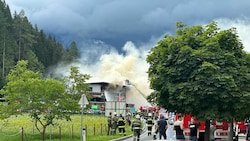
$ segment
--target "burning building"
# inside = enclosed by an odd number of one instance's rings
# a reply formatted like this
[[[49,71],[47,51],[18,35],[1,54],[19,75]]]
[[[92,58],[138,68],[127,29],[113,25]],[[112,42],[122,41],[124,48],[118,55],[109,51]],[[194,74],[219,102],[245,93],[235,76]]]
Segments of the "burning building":
[[[134,85],[128,82],[130,81],[126,80],[124,85],[115,84],[106,82],[89,82],[90,91],[89,92],[92,97],[90,101],[91,107],[94,109],[107,110],[105,111],[111,112],[115,111],[119,114],[125,114],[129,107],[133,107],[135,109],[139,109],[140,106],[151,106],[151,104],[146,100],[146,96]]]

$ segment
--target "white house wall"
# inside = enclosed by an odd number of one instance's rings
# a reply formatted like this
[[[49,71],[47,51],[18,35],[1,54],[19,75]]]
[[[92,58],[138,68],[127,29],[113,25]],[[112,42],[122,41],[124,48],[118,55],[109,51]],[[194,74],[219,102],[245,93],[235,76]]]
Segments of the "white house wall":
[[[123,94],[127,94],[126,95],[124,99],[127,104],[134,104],[136,109],[137,109],[141,106],[151,106],[151,104],[146,100],[145,96],[142,95],[141,92],[132,85],[129,85],[125,87],[124,86],[117,85],[114,87],[109,87],[109,86],[104,90],[104,94],[107,101],[119,101],[119,97],[120,95],[124,97]],[[101,92],[101,89],[102,85],[100,84],[91,84],[90,87],[92,87],[92,92]],[[125,88],[125,91],[124,89]]]
[[[99,84],[91,84],[90,87],[92,87],[92,92],[101,92],[101,85]]]

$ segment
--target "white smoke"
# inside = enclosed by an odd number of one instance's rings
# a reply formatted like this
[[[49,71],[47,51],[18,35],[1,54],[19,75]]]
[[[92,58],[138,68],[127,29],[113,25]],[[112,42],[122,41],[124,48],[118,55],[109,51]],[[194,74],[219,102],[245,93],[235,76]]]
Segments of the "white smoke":
[[[124,85],[125,80],[129,80],[132,84],[136,85],[145,95],[148,95],[152,92],[149,88],[148,78],[147,73],[148,65],[146,62],[146,55],[148,51],[146,50],[140,50],[140,48],[136,47],[133,43],[129,41],[124,45],[123,49],[125,53],[126,54],[119,54],[118,52],[114,51],[113,51],[108,54],[104,54],[100,57],[100,61],[92,65],[95,65],[95,70],[92,70],[88,72],[94,77],[89,81],[97,81],[95,82],[105,81],[111,83],[120,85]]]
[[[93,77],[87,82],[107,82],[116,85],[124,85],[125,80],[129,80],[132,85],[137,89],[131,89],[131,93],[133,93],[134,98],[135,102],[140,101],[140,99],[149,95],[152,91],[149,86],[148,75],[147,73],[149,65],[146,62],[146,58],[148,53],[151,48],[157,44],[157,43],[162,37],[155,37],[147,43],[141,43],[138,47],[131,41],[126,42],[122,49],[124,53],[120,53],[115,49],[113,47],[109,46],[102,42],[97,42],[97,44],[83,44],[90,47],[87,51],[85,46],[81,60],[80,58],[80,63],[71,64],[74,66],[78,66],[81,73],[85,74],[89,74]],[[234,27],[237,29],[239,37],[243,44],[245,51],[250,52],[250,40],[248,39],[250,36],[250,24],[249,19],[245,18],[241,18],[236,20],[226,19],[220,19],[214,20],[218,23],[218,27],[223,30],[228,29]],[[60,73],[64,75],[69,75],[70,66],[64,66],[57,69],[57,73]],[[142,94],[139,96],[134,95],[134,94],[136,90],[137,92]]]
[[[134,43],[130,41],[126,42],[122,49],[124,53],[120,53],[112,47],[108,46],[103,43],[94,45],[88,45],[90,50],[84,50],[82,56],[79,63],[75,63],[68,66],[61,66],[56,69],[56,73],[58,73],[66,76],[69,75],[71,65],[79,67],[80,72],[84,74],[90,74],[92,78],[86,82],[106,82],[110,83],[114,85],[125,85],[125,80],[129,80],[132,85],[135,86],[138,91],[145,96],[147,96],[153,91],[149,88],[149,84],[147,71],[149,66],[146,62],[146,58],[149,50],[156,41],[151,40],[148,44],[142,44],[138,48]],[[93,56],[96,57],[97,62],[89,61],[88,62],[88,58],[92,58],[93,61]]]
[[[151,106],[146,100],[146,98],[152,91],[149,86],[148,76],[147,71],[149,66],[146,62],[146,58],[150,48],[151,48],[154,41],[153,40],[148,44],[142,44],[140,47],[136,47],[134,43],[130,41],[126,42],[123,48],[123,53],[119,53],[114,49],[112,49],[103,43],[99,43],[95,45],[91,44],[89,50],[84,50],[82,56],[79,63],[75,63],[68,66],[63,66],[56,69],[56,73],[67,76],[69,75],[71,65],[79,67],[79,71],[83,74],[87,74],[91,75],[91,79],[87,81],[88,83],[95,82],[105,82],[110,83],[110,86],[125,86],[126,84],[127,89],[126,94],[127,94],[126,98],[128,103],[135,105],[135,108],[139,108],[139,106]],[[97,62],[88,61],[88,58],[92,58],[93,61],[93,56],[99,58]],[[129,79],[130,84],[129,86],[124,82]],[[107,96],[108,99],[112,98],[111,94],[110,96]]]

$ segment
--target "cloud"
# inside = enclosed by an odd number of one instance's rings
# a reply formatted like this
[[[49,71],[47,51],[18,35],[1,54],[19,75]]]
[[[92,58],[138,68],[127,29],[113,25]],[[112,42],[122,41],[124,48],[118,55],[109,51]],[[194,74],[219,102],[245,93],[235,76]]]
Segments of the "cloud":
[[[248,52],[249,54],[250,52],[250,39],[249,41],[250,33],[250,18],[248,17],[244,17],[234,20],[228,19],[222,18],[224,19],[219,19],[217,20],[219,27],[221,27],[222,30],[229,29],[233,27],[235,27],[237,31],[239,38],[243,44],[244,48],[244,50]]]
[[[47,32],[55,35],[62,41],[67,43],[70,41],[64,41],[74,39],[78,41],[87,40],[100,40],[117,48],[121,48],[128,41],[132,41],[135,43],[148,41],[153,36],[159,36],[167,32],[173,32],[175,29],[175,24],[178,20],[188,24],[188,25],[203,24],[210,22],[212,20],[222,18],[236,19],[242,16],[249,16],[248,11],[248,7],[250,7],[250,2],[246,0],[242,1],[230,0],[209,0],[211,1],[203,0],[190,0],[186,1],[180,0],[169,1],[165,0],[157,0],[157,2],[150,0],[138,0],[134,1],[120,0],[76,0],[72,1],[64,0],[27,0],[23,1],[17,0],[6,0],[7,4],[9,4],[12,11],[19,11],[23,8],[27,16],[33,24],[37,24],[39,28],[43,29]]]
[[[174,34],[175,30],[175,25],[177,21],[181,21],[185,23],[189,26],[198,25],[204,25],[216,20],[221,29],[228,29],[232,27],[236,27],[240,37],[245,47],[244,49],[249,52],[250,48],[249,35],[250,37],[250,28],[249,13],[250,1],[246,0],[239,1],[235,0],[156,0],[130,0],[73,0],[75,1],[64,0],[5,0],[9,5],[12,12],[24,9],[26,15],[33,24],[37,24],[40,29],[44,29],[46,32],[54,35],[67,46],[73,40],[77,41],[78,47],[81,49],[82,57],[79,64],[72,64],[80,67],[80,72],[90,74],[92,77],[91,81],[104,81],[121,84],[127,79],[138,87],[144,94],[149,94],[150,92],[147,74],[148,66],[145,60],[148,52],[162,37],[165,33]],[[56,71],[67,76],[70,66],[59,66]]]

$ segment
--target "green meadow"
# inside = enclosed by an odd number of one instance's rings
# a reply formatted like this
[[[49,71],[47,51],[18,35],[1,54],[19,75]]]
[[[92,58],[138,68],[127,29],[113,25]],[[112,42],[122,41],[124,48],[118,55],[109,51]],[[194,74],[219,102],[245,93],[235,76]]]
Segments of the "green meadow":
[[[42,141],[42,136],[35,127],[31,119],[26,115],[21,116],[13,116],[9,118],[4,120],[0,120],[0,140],[7,141]],[[48,126],[46,130],[46,141],[80,141],[80,135],[82,131],[81,128],[81,115],[77,114],[72,116],[72,121],[58,120],[54,126]],[[118,138],[123,137],[119,135],[118,130],[116,135],[107,136],[107,121],[105,115],[83,115],[83,122],[82,126],[86,129],[86,141],[107,141]],[[132,134],[130,127],[126,124],[126,134],[128,135]]]

